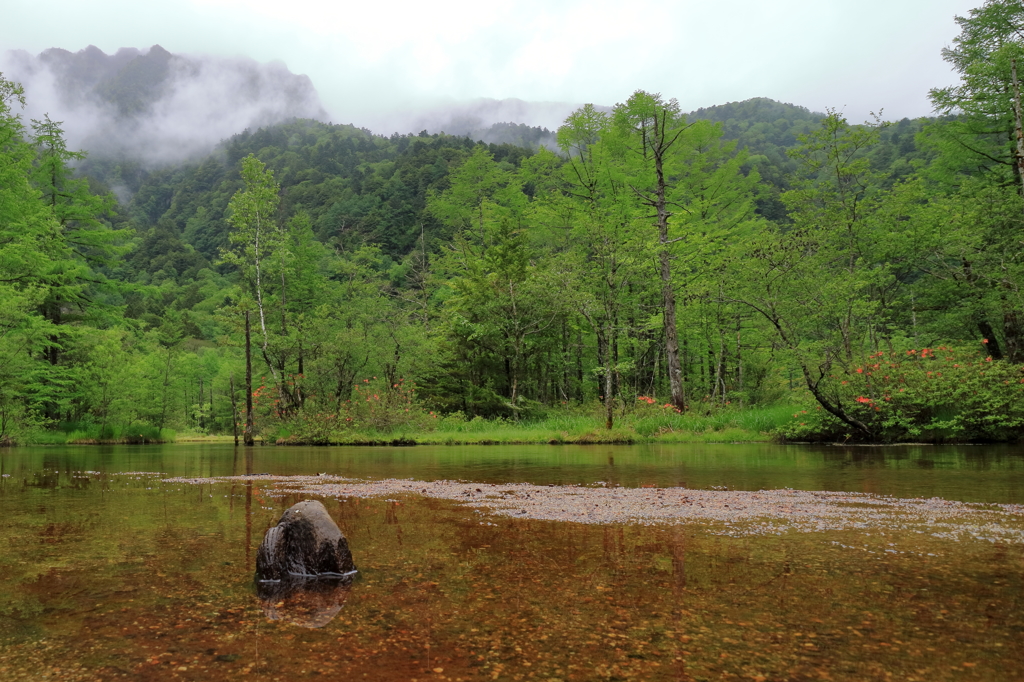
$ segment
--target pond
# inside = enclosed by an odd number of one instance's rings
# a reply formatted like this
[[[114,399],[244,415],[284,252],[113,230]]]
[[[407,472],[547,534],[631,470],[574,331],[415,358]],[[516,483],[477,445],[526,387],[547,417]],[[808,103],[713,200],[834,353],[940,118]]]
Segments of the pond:
[[[413,447],[409,448],[296,448],[187,444],[162,446],[15,448],[0,451],[0,675],[1,680],[221,679],[518,680],[1024,680],[1024,543],[1024,467],[1021,448],[1006,446],[863,448],[758,445]],[[552,486],[549,497],[593,490],[616,498],[643,493],[697,497],[697,491],[736,491],[801,490],[858,493],[851,506],[875,509],[892,498],[930,498],[928,509],[997,510],[1003,524],[987,522],[977,536],[921,532],[904,507],[894,507],[885,525],[851,523],[793,531],[742,533],[749,524],[710,520],[572,522],[501,513],[433,490],[443,481],[473,482],[465,494],[494,498],[486,484]],[[284,510],[301,499],[321,499],[349,541],[359,574],[350,586],[320,600],[330,612],[311,627],[257,596],[253,578],[256,548]],[[409,479],[397,493],[371,497],[290,486],[277,477],[321,475],[370,480]]]

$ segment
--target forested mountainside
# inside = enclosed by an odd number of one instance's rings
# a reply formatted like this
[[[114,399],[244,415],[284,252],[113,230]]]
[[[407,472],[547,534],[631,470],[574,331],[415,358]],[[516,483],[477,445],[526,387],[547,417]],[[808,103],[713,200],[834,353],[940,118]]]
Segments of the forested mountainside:
[[[60,126],[46,118],[27,127],[19,114],[23,93],[15,82],[2,80],[0,212],[0,430],[8,439],[58,426],[124,433],[173,428],[225,433],[241,423],[248,433],[328,443],[355,431],[381,433],[428,428],[438,414],[527,420],[557,410],[592,409],[607,426],[638,405],[663,415],[656,430],[675,428],[673,414],[775,404],[798,405],[786,436],[871,440],[1016,439],[1024,426],[1024,334],[1020,232],[1024,212],[1014,135],[1022,126],[1012,89],[996,88],[1004,54],[987,55],[965,28],[962,61],[985,54],[986,79],[931,93],[942,118],[863,124],[760,98],[683,114],[674,100],[640,90],[610,111],[588,105],[573,112],[556,133],[557,151],[533,145],[544,130],[512,126],[521,144],[489,144],[442,134],[377,136],[356,127],[299,119],[236,133],[202,159],[154,168],[133,159],[86,159],[67,148]]]
[[[432,242],[449,240],[451,236],[425,208],[428,191],[444,189],[450,168],[457,166],[476,145],[472,138],[425,134],[383,137],[346,125],[330,125],[312,121],[295,121],[233,137],[203,162],[147,171],[139,164],[92,164],[90,175],[110,186],[127,186],[133,198],[125,206],[135,225],[145,228],[168,218],[190,244],[210,260],[227,245],[228,223],[223,219],[228,200],[240,186],[239,160],[252,152],[276,172],[286,212],[301,209],[309,212],[317,238],[376,244],[389,256],[401,259],[423,235]],[[786,153],[799,145],[798,137],[816,131],[824,117],[799,107],[761,99],[700,110],[690,115],[690,119],[723,122],[721,139],[749,151],[746,173],[756,166],[766,194],[773,197],[790,187],[789,180],[799,171],[800,162]],[[869,155],[873,168],[886,174],[890,184],[920,157],[913,140],[927,120],[904,120],[881,130],[880,139]],[[516,130],[518,143],[486,144],[495,160],[517,169],[523,159],[539,149],[538,140],[548,132],[543,128],[497,124],[497,131]]]

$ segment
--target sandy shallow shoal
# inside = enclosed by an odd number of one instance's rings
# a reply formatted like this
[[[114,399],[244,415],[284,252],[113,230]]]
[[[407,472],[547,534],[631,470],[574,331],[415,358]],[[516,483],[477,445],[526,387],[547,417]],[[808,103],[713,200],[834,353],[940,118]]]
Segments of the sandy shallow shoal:
[[[752,491],[572,486],[544,486],[522,483],[500,485],[442,480],[432,482],[397,479],[366,481],[330,476],[287,476],[259,475],[206,478],[163,478],[166,483],[203,484],[257,482],[265,484],[264,494],[279,495],[298,493],[338,499],[381,497],[393,499],[408,495],[459,501],[481,513],[521,518],[595,524],[649,524],[703,523],[726,535],[779,534],[792,531],[811,532],[852,529],[906,531],[955,540],[971,538],[1024,545],[1024,505],[966,503],[934,498],[905,499],[861,493],[809,491],[786,489]]]

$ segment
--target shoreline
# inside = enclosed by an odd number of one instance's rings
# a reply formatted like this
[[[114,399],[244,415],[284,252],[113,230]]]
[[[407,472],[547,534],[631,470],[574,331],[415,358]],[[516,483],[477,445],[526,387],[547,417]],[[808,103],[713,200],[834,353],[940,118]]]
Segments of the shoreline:
[[[160,479],[167,484],[203,485],[264,483],[263,494],[270,496],[313,495],[342,501],[348,498],[383,498],[390,503],[401,503],[399,498],[424,497],[460,502],[481,515],[481,523],[486,523],[486,515],[573,523],[647,525],[703,524],[721,535],[742,536],[851,530],[905,532],[954,541],[973,539],[997,543],[1024,544],[1024,504],[968,503],[935,498],[896,498],[864,493],[778,489],[751,491],[679,488],[614,488],[600,482],[589,486],[544,486],[526,483],[492,484],[447,480],[423,481],[408,479],[361,480],[329,475],[287,476],[265,474],[201,478],[175,477]]]
[[[614,446],[692,444],[723,445],[738,445],[751,444],[813,446],[843,448],[871,448],[1014,445],[1020,441],[958,441],[938,442],[916,441],[880,443],[777,440],[767,436],[745,439],[721,439],[709,438],[702,434],[693,434],[695,438],[648,438],[597,440],[550,439],[434,439],[430,438],[356,439],[322,443],[278,439],[274,442],[257,439],[252,447],[358,447],[475,446],[573,445]],[[51,442],[14,442],[0,443],[0,453],[6,449],[29,447],[167,445],[233,444],[233,436],[212,435],[180,438],[171,441],[160,441],[150,440],[143,442],[85,440],[59,443]],[[233,447],[247,447],[240,443]]]

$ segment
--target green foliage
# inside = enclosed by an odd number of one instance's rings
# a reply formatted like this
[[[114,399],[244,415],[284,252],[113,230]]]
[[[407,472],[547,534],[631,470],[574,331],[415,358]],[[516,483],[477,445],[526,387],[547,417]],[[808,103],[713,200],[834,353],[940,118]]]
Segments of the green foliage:
[[[525,364],[529,357],[544,350],[547,340],[544,333],[563,317],[558,284],[551,270],[537,263],[533,237],[536,227],[528,210],[528,197],[524,191],[526,168],[517,171],[502,167],[486,149],[478,148],[453,175],[449,189],[430,198],[430,211],[454,232],[452,248],[443,254],[439,268],[451,275],[447,281],[443,311],[444,332],[459,363],[485,354],[504,358],[506,366],[501,387],[482,385],[484,397],[495,398],[489,389],[501,390],[503,413],[517,418],[535,407],[523,394]],[[472,412],[480,409],[479,398],[473,398]]]
[[[291,440],[300,443],[323,444],[342,442],[346,440],[346,434],[356,433],[366,437],[387,436],[397,433],[422,432],[431,430],[437,422],[437,416],[434,412],[425,410],[417,400],[415,386],[402,380],[390,386],[385,381],[374,377],[363,381],[353,387],[352,398],[345,401],[337,411],[326,412],[319,409],[315,402],[311,401],[303,411],[282,420],[281,424]]]
[[[955,18],[962,31],[942,53],[943,57],[961,77],[959,84],[931,90],[930,97],[937,112],[954,117],[930,128],[924,140],[940,149],[939,162],[933,170],[933,175],[954,183],[966,176],[981,176],[996,183],[1021,182],[1014,178],[1015,152],[1013,101],[1012,62],[1019,60],[1024,75],[1024,6],[1017,0],[987,0],[981,7],[970,10],[969,16]]]
[[[1024,366],[993,360],[991,356],[980,358],[970,350],[940,346],[936,348],[911,349],[897,353],[879,353],[868,356],[862,365],[834,378],[831,388],[836,401],[870,429],[872,439],[887,442],[939,442],[1014,441],[1024,435]],[[864,440],[863,436],[819,407],[794,413],[791,422],[778,429],[781,436],[792,440]]]
[[[59,425],[59,432],[65,435],[64,443],[73,444],[141,444],[174,442],[176,434],[173,430],[160,428],[145,424],[138,424],[127,427],[107,424],[103,425],[87,422],[85,423],[63,423]]]
[[[1014,175],[954,151],[965,142],[1000,159],[1010,149],[1004,136],[986,146],[981,125],[1007,131],[1008,71],[1019,42],[995,23],[1017,20],[1017,4],[993,0],[961,22],[965,32],[947,54],[964,79],[959,87],[932,94],[950,115],[938,120],[852,125],[842,118],[757,98],[684,115],[675,100],[639,90],[608,113],[588,104],[572,114],[556,134],[560,155],[539,147],[552,142],[547,131],[509,124],[492,129],[494,145],[448,135],[378,136],[350,126],[294,121],[236,135],[207,158],[153,170],[128,160],[91,163],[65,145],[60,124],[45,117],[27,130],[16,113],[22,90],[0,77],[0,440],[24,439],[43,426],[74,422],[82,440],[113,440],[158,429],[227,434],[244,421],[244,311],[253,318],[256,424],[266,441],[367,442],[417,434],[453,440],[586,442],[754,438],[793,419],[789,396],[806,389],[816,402],[784,429],[791,436],[876,440],[1017,438],[1019,426],[1011,375],[1024,359],[1020,196]],[[949,389],[908,366],[898,369],[904,390],[871,396],[856,370],[865,356],[911,346],[948,347],[979,335],[987,339],[992,368],[960,376]],[[127,112],[147,105],[138,83],[160,81],[163,53],[156,49],[103,90]],[[116,207],[103,185],[127,186],[131,199]],[[984,110],[990,93],[998,111]]]

